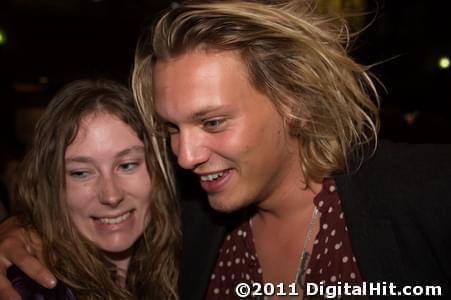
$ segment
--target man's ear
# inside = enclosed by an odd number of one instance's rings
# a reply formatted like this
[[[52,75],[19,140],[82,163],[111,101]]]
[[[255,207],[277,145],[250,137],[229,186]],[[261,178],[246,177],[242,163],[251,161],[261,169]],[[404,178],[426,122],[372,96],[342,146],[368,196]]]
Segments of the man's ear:
[[[304,130],[308,123],[308,114],[306,113],[301,113],[297,112],[291,114],[287,117],[284,118],[284,124],[288,131],[288,132],[291,136],[295,136],[297,137],[301,136]]]
[[[304,129],[308,125],[310,118],[310,114],[306,106],[301,98],[296,96],[285,94],[283,97],[276,106],[284,121],[284,126],[287,133],[291,136],[301,136]]]

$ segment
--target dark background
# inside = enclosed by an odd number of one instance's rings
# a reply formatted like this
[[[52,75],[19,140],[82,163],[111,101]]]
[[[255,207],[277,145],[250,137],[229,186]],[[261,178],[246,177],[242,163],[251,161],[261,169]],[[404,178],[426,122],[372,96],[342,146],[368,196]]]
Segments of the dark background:
[[[359,41],[357,41],[357,56],[363,63],[370,64],[386,61],[373,69],[386,87],[386,93],[382,92],[382,124],[381,137],[396,141],[416,143],[451,143],[451,69],[442,69],[438,68],[438,62],[441,57],[451,57],[451,22],[450,11],[451,5],[449,1],[427,0],[387,0],[378,2],[380,11],[376,17],[373,25],[363,34],[359,50]]]
[[[174,5],[174,1],[162,0],[2,0],[0,4],[0,33],[4,40],[0,44],[0,156],[2,173],[4,168],[3,161],[10,159],[20,159],[30,140],[35,122],[55,91],[68,81],[91,76],[104,76],[128,83],[135,44],[140,31],[161,10]],[[354,43],[350,54],[363,64],[375,64],[372,70],[385,85],[386,91],[382,90],[382,120],[381,137],[397,141],[419,143],[431,142],[438,143],[451,143],[451,69],[440,69],[437,62],[441,56],[451,56],[451,32],[450,1],[436,0],[320,0],[320,7],[334,11],[368,11],[367,16],[352,20],[355,30],[365,24],[372,23]]]
[[[135,43],[141,29],[161,10],[171,5],[172,1],[161,0],[2,0],[0,7],[0,29],[7,41],[0,45],[0,71],[1,147],[15,144],[26,145],[31,135],[35,120],[54,92],[65,83],[74,79],[91,76],[105,76],[128,83]],[[354,44],[352,54],[358,61],[367,64],[377,64],[372,70],[383,82],[387,91],[382,91],[382,124],[381,136],[397,141],[416,142],[451,142],[451,127],[450,70],[439,70],[437,63],[440,56],[451,56],[451,22],[449,1],[429,0],[382,0],[377,1],[355,0],[325,0],[323,5],[336,10],[354,8],[371,12],[378,11],[367,15],[364,23],[372,23]]]

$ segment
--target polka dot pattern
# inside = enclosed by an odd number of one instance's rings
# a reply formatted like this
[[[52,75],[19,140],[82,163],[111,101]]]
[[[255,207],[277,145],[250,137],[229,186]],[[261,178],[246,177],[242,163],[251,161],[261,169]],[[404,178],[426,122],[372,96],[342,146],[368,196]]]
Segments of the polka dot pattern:
[[[236,285],[240,282],[247,282],[251,284],[253,282],[263,282],[262,271],[258,262],[249,221],[247,221],[227,235],[219,252],[219,254],[214,271],[210,278],[210,282],[206,299],[222,299],[227,300],[238,299],[234,291]],[[260,297],[255,297],[251,299],[260,299]]]
[[[326,178],[323,183],[323,189],[314,199],[315,204],[321,214],[320,219],[321,226],[316,239],[318,242],[313,244],[312,257],[309,263],[309,268],[311,272],[306,274],[305,282],[323,282],[327,284],[333,284],[339,281],[354,284],[359,284],[362,280],[353,254],[349,237],[335,182],[332,178]]]

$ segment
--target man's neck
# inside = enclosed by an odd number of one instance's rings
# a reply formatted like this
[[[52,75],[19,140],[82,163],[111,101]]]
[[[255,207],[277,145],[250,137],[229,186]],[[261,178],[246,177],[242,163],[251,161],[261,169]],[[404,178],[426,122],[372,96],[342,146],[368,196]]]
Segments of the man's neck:
[[[284,186],[281,186],[278,191],[257,205],[257,209],[254,218],[257,219],[264,224],[267,223],[289,223],[293,220],[299,220],[299,217],[304,216],[306,212],[311,212],[314,205],[313,202],[314,197],[321,191],[322,183],[311,182],[308,187],[298,181],[298,183]]]
[[[263,278],[265,282],[284,282],[288,283],[293,281],[298,268],[299,259],[305,240],[307,234],[314,237],[319,229],[319,221],[312,224],[312,216],[314,209],[313,199],[321,190],[323,184],[313,183],[307,189],[299,185],[288,188],[278,194],[278,198],[268,199],[274,201],[261,202],[251,220],[253,237],[256,250],[263,272]],[[313,239],[306,244],[306,250],[310,252],[313,245]]]

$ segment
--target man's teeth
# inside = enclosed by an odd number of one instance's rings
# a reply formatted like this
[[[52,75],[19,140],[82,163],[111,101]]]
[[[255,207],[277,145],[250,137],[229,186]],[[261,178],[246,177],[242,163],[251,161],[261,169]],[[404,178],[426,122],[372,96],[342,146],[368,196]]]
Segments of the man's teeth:
[[[131,215],[131,212],[128,212],[118,217],[114,218],[100,218],[98,219],[100,223],[107,224],[117,224],[124,221],[125,220]]]
[[[217,179],[218,178],[223,176],[224,174],[224,172],[221,172],[217,173],[205,175],[200,176],[202,182],[203,181],[212,181]]]

